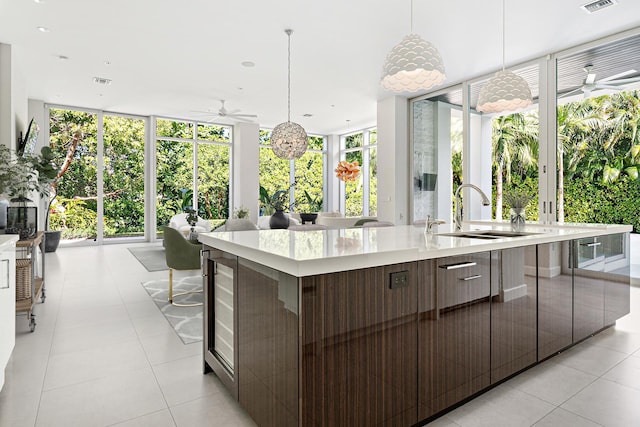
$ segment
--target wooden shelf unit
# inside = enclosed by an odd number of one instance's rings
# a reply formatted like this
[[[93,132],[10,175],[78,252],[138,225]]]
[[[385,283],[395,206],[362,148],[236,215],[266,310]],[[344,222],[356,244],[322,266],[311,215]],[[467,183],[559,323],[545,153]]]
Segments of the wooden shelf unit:
[[[46,298],[45,285],[45,256],[44,258],[45,237],[44,232],[39,231],[34,238],[30,239],[19,240],[16,244],[16,314],[25,313],[32,333],[35,329],[36,324],[35,320],[34,307],[39,298],[43,304]],[[17,269],[24,269],[27,268],[30,270],[25,277],[24,271],[19,273]],[[40,262],[38,259],[38,249],[40,249]],[[40,269],[38,272],[38,265],[40,265]]]

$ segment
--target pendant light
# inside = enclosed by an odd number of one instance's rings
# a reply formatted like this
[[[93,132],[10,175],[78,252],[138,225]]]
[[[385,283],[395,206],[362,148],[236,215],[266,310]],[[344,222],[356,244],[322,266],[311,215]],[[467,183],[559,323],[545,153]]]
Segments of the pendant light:
[[[521,77],[508,70],[505,70],[505,0],[502,1],[502,10],[503,14],[502,19],[503,23],[502,46],[502,70],[495,73],[495,74],[480,91],[477,103],[476,110],[481,112],[490,113],[497,113],[507,111],[514,111],[521,110],[533,103],[532,100],[531,91],[527,82]]]
[[[296,123],[290,121],[290,109],[291,104],[290,100],[291,74],[291,35],[294,31],[286,28],[285,32],[288,37],[288,114],[287,121],[279,124],[272,131],[270,140],[272,149],[277,157],[290,160],[299,158],[306,152],[308,140],[306,132],[302,126]]]
[[[401,42],[392,48],[385,61],[381,81],[381,85],[384,89],[399,92],[414,92],[422,89],[425,90],[442,83],[446,78],[441,56],[436,47],[413,32],[413,0],[411,0],[411,33],[403,38]]]

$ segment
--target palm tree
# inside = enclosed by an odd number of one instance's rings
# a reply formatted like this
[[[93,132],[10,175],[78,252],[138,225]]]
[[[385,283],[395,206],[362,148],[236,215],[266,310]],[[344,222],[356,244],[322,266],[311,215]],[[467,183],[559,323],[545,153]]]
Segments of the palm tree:
[[[518,113],[500,116],[493,120],[492,145],[492,162],[495,169],[496,191],[496,208],[495,219],[502,219],[503,181],[510,183],[513,163],[517,161],[520,169],[528,169],[537,165],[538,139],[538,122],[536,113],[524,114]]]
[[[591,98],[580,102],[571,102],[557,107],[557,166],[558,170],[557,187],[557,208],[558,222],[564,222],[564,185],[565,173],[574,173],[581,161],[589,151],[592,140],[599,134],[598,130],[602,125],[601,110],[601,98]]]
[[[623,172],[634,179],[638,179],[640,160],[640,135],[637,130],[640,125],[640,100],[638,91],[628,91],[614,94],[605,98],[603,105],[603,115],[606,121],[605,132],[601,149],[604,153],[606,163],[603,170],[603,182],[614,182]]]

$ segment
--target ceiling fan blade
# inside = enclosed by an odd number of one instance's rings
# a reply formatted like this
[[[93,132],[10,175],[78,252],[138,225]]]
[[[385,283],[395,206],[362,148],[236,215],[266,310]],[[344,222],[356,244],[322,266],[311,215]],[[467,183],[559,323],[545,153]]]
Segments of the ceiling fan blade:
[[[608,84],[610,85],[604,84],[597,84],[595,87],[596,90],[600,90],[607,89],[618,91],[622,90],[623,89],[619,86],[621,85],[614,85]]]
[[[602,79],[597,82],[599,83],[608,82],[614,80],[616,80],[622,77],[636,73],[637,71],[633,69],[631,69],[624,72],[613,75]]]
[[[559,97],[562,98],[568,97],[579,94],[583,93],[582,88],[582,87],[575,89],[566,93],[560,95]]]
[[[603,83],[605,83],[609,85],[616,85],[621,86],[633,83],[640,82],[640,77],[634,77],[632,78],[622,79],[612,80],[604,82],[605,81],[599,81],[598,84]]]
[[[230,113],[226,115],[229,117],[236,117],[236,118],[240,117],[257,118],[258,116],[254,114],[232,114]]]

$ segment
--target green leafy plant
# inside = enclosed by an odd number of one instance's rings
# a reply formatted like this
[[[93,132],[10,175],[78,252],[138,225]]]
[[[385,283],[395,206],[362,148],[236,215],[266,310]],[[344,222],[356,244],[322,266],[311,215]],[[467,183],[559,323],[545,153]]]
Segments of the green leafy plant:
[[[271,215],[278,211],[284,211],[289,208],[293,207],[288,204],[289,199],[289,191],[281,189],[276,191],[271,195],[269,195],[268,191],[261,185],[259,191],[260,203],[262,207],[264,215]]]
[[[533,198],[531,195],[523,191],[513,191],[504,195],[504,199],[507,204],[513,209],[521,209],[526,207]]]
[[[323,199],[321,195],[319,196],[313,197],[309,194],[307,190],[304,190],[304,194],[307,201],[308,211],[308,212],[313,213],[322,211],[323,207]]]
[[[249,216],[249,211],[246,207],[242,206],[241,206],[234,210],[233,217],[237,219],[241,219],[250,217]]]
[[[271,204],[276,212],[280,212],[286,210],[288,206],[288,201],[289,195],[288,191],[284,190],[277,190],[271,197]]]
[[[192,207],[187,207],[183,210],[187,213],[186,220],[192,228],[193,227],[197,224],[198,220],[198,214],[196,210]]]

